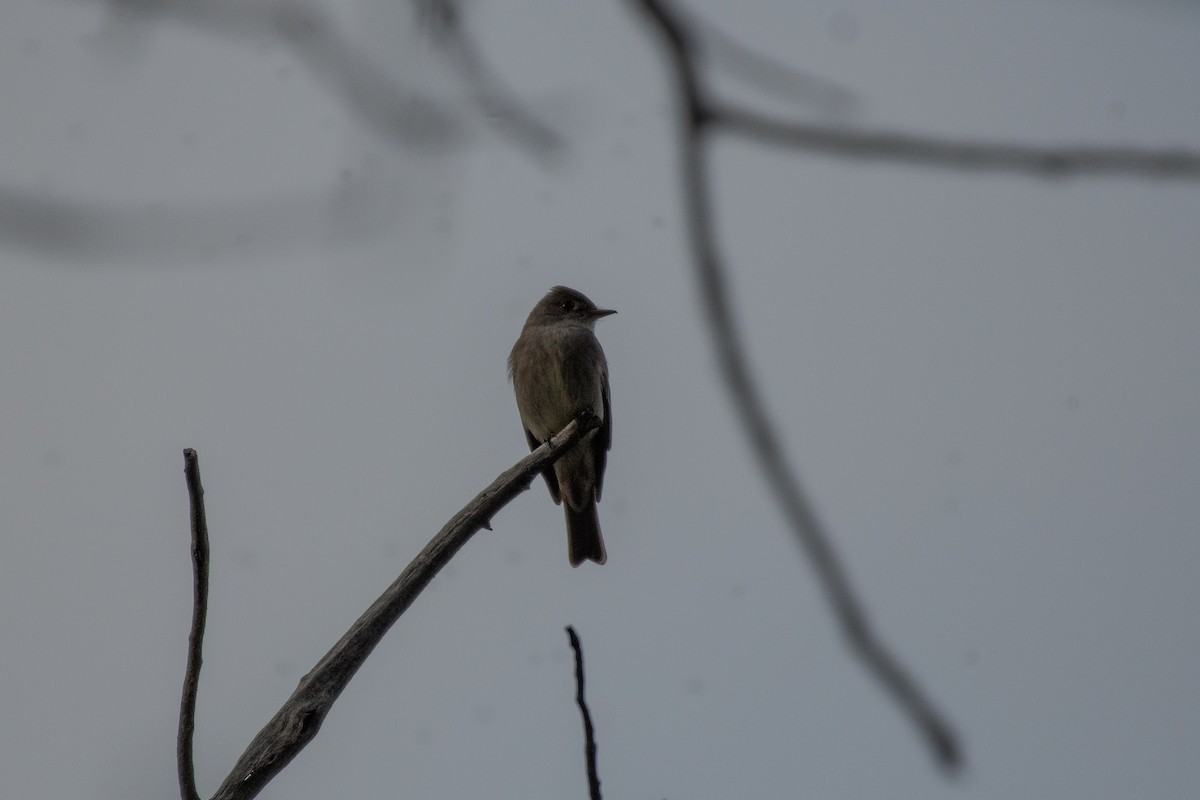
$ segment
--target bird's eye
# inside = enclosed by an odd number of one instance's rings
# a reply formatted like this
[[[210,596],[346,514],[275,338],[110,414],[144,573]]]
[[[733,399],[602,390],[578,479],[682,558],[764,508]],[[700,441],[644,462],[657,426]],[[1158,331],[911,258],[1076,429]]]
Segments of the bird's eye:
[[[576,306],[575,302],[571,300],[565,300],[559,304],[561,308],[565,311],[569,312],[574,310]]]

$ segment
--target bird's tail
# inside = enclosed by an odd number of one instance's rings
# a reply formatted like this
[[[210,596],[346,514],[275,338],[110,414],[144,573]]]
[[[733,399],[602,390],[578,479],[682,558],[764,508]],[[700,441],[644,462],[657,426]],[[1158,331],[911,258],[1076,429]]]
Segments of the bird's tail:
[[[564,502],[568,540],[569,559],[572,566],[576,567],[584,561],[589,559],[603,566],[607,558],[599,524],[596,503],[590,499],[581,510],[573,510],[569,503]]]

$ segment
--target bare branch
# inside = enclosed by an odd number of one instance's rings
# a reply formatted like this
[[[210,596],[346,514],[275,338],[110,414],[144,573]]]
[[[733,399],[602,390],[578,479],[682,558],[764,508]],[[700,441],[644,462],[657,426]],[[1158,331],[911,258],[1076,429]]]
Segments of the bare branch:
[[[202,0],[108,0],[119,14],[152,22],[174,20],[229,38],[274,39],[288,47],[310,70],[313,77],[329,88],[345,110],[389,144],[438,150],[460,143],[464,138],[461,114],[448,102],[419,91],[377,64],[358,44],[345,35],[319,4],[310,0]],[[496,76],[465,27],[461,8],[456,2],[418,0],[417,5],[418,22],[442,39],[447,55],[473,94],[472,100],[492,125],[536,157],[554,156],[564,144],[558,134],[528,109]]]
[[[567,453],[583,435],[599,427],[600,419],[592,415],[582,415],[546,443],[506,471],[449,520],[400,575],[310,671],[282,707],[251,742],[214,796],[214,800],[250,800],[315,737],[324,719],[355,673],[394,623],[453,556],[479,529],[487,527],[495,514],[528,486],[543,470]]]
[[[720,63],[729,75],[753,86],[799,105],[829,114],[847,115],[855,111],[859,101],[854,92],[825,78],[779,62],[744,44],[715,25],[693,14],[689,19],[695,43],[705,58]]]
[[[430,0],[421,7],[425,25],[436,27],[442,42],[441,55],[452,65],[468,96],[463,99],[442,98],[421,89],[373,58],[367,49],[347,35],[319,3],[301,0],[75,0],[72,2],[108,6],[110,31],[101,38],[123,59],[137,54],[135,44],[121,29],[136,21],[139,41],[155,25],[176,24],[256,45],[266,40],[286,46],[349,115],[388,146],[438,154],[470,141],[468,117],[477,117],[548,166],[565,148],[565,141],[497,77],[462,23],[456,2]],[[312,189],[252,198],[191,204],[167,197],[120,201],[58,194],[0,183],[0,241],[56,256],[93,262],[99,259],[141,259],[155,263],[301,249],[305,246],[365,238],[394,230],[400,195],[409,189],[377,174],[345,171],[338,178]]]
[[[682,56],[694,91],[685,101],[690,113],[703,115],[707,124],[768,144],[842,158],[974,171],[994,171],[1054,178],[1082,175],[1126,175],[1147,178],[1200,179],[1200,150],[1181,148],[1100,147],[1087,145],[1037,146],[1000,142],[976,142],[898,132],[864,131],[837,125],[818,125],[773,117],[713,99],[699,72],[706,40],[717,54],[756,83],[779,93],[790,79],[797,96],[811,95],[834,108],[848,106],[853,95],[825,81],[786,68],[740,45],[720,30],[662,0],[633,0],[634,4],[649,15],[669,42],[677,71]]]
[[[304,0],[201,0],[139,0],[122,4],[123,12],[156,23],[172,21],[230,39],[242,38],[255,44],[265,38],[289,47],[295,56],[310,69],[313,77],[332,90],[333,97],[366,127],[391,144],[437,150],[461,140],[461,121],[447,109],[447,104],[415,89],[381,67],[337,25],[336,20],[315,2]]]
[[[196,451],[189,448],[184,451],[185,463],[185,478],[189,495],[194,598],[191,628],[189,632],[187,662],[180,708],[177,742],[177,763],[181,800],[199,800],[195,782],[193,752],[193,738],[195,722],[195,711],[200,669],[202,664],[202,646],[206,622],[209,567],[209,544],[202,488]]]
[[[763,143],[849,159],[894,162],[923,167],[1030,174],[1039,177],[1058,178],[1082,175],[1127,175],[1150,178],[1200,179],[1200,152],[1184,149],[1166,150],[1125,147],[1097,147],[1083,146],[1043,147],[995,142],[974,142],[894,132],[874,132],[780,120],[721,104],[710,111],[712,123]]]
[[[394,229],[398,200],[397,188],[369,172],[360,176],[343,176],[309,192],[268,195],[248,200],[192,204],[170,200],[118,202],[86,199],[0,185],[0,241],[55,256],[94,263],[108,259],[120,259],[124,265],[137,261],[154,263],[191,258],[205,259],[235,251],[240,255],[264,251],[285,251],[367,237]]]
[[[579,707],[583,723],[585,736],[585,751],[590,800],[601,800],[600,783],[597,770],[596,758],[597,748],[590,714],[585,698],[585,685],[583,665],[583,656],[580,641],[573,626],[568,625],[566,629],[575,657],[576,701]]]
[[[679,102],[682,167],[688,231],[719,367],[739,413],[739,419],[767,481],[824,588],[843,633],[855,655],[916,724],[942,767],[951,771],[960,766],[962,758],[956,736],[910,676],[879,641],[829,539],[779,445],[781,441],[750,371],[730,304],[724,266],[715,237],[706,153],[709,137],[716,122],[695,69],[695,52],[690,33],[661,0],[633,0],[634,4],[653,21],[665,45],[676,77]]]
[[[472,88],[474,101],[483,114],[499,131],[527,149],[531,153],[544,159],[558,155],[565,146],[560,135],[528,109],[517,96],[501,80],[484,56],[480,47],[463,23],[463,14],[457,3],[444,0],[429,2],[418,0],[418,13],[428,29],[435,35],[462,78]]]

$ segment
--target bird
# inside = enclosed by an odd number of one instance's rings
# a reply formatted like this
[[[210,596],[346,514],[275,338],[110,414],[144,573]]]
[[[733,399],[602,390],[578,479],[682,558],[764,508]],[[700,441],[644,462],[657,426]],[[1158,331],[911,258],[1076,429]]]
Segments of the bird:
[[[605,355],[593,331],[596,321],[617,311],[599,308],[580,291],[556,285],[535,305],[509,355],[508,369],[526,439],[532,452],[583,412],[599,418],[600,426],[588,432],[570,451],[542,472],[554,503],[564,505],[570,565],[576,567],[587,559],[603,566],[607,558],[597,513],[612,434],[612,420],[608,369]]]

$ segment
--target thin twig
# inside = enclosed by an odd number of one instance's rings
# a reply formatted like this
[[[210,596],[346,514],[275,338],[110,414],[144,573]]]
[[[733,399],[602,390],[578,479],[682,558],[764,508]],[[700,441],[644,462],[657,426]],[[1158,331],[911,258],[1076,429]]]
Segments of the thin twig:
[[[286,46],[311,70],[311,75],[326,86],[349,113],[389,144],[438,150],[463,141],[462,119],[453,103],[425,94],[373,60],[359,44],[343,33],[322,4],[311,0],[265,0],[249,3],[244,0],[123,0],[119,12],[153,22],[171,19],[233,39],[242,38],[257,44],[262,38],[274,39]],[[416,2],[418,22],[443,39],[448,56],[473,94],[472,100],[492,125],[533,155],[543,158],[556,155],[563,148],[562,138],[533,112],[502,82],[464,26],[462,10],[457,2],[421,2]]]
[[[579,707],[584,727],[586,766],[591,800],[601,800],[600,783],[597,770],[596,757],[597,749],[591,717],[585,698],[585,686],[582,651],[580,641],[573,626],[568,625],[566,629],[575,657],[576,701]]]
[[[782,451],[780,439],[751,373],[729,301],[725,268],[717,246],[705,151],[716,122],[695,69],[694,52],[690,34],[661,0],[633,0],[655,24],[667,48],[676,77],[680,99],[682,168],[689,235],[719,366],[759,465],[821,582],[846,639],[854,653],[916,724],[942,767],[952,771],[961,765],[961,751],[954,733],[913,680],[877,638],[830,541]]]
[[[299,683],[295,691],[245,750],[212,800],[247,800],[257,795],[316,735],[327,714],[355,673],[394,623],[453,556],[479,529],[487,527],[496,513],[531,484],[541,471],[567,453],[583,435],[598,427],[600,420],[593,415],[581,415],[546,443],[508,469],[450,519],[383,594],[371,606]]]
[[[463,22],[463,15],[457,4],[452,2],[418,3],[418,9],[466,84],[472,89],[472,98],[485,118],[502,133],[534,155],[548,161],[560,154],[565,147],[565,143],[559,134],[526,106],[500,78]]]
[[[890,162],[919,166],[974,171],[989,171],[1057,178],[1087,175],[1126,175],[1147,178],[1200,179],[1200,153],[1193,150],[1082,146],[1044,147],[997,142],[975,142],[895,132],[869,131],[780,120],[722,103],[711,111],[711,123],[764,143],[847,159]]]
[[[693,33],[693,40],[697,41],[701,54],[724,69],[731,77],[797,104],[830,114],[846,115],[855,111],[859,101],[854,92],[828,79],[782,63],[743,43],[717,26],[693,14],[689,20]]]
[[[435,151],[462,140],[462,122],[449,104],[422,91],[376,62],[361,45],[345,33],[325,4],[312,0],[263,0],[254,3],[241,0],[138,0],[123,7],[122,12],[154,24],[175,22],[231,40],[239,40],[258,46],[265,40],[286,46],[310,71],[311,76],[326,87],[347,112],[387,143]],[[95,4],[98,0],[74,0]]]
[[[177,763],[181,800],[199,800],[195,782],[193,748],[196,702],[202,658],[202,647],[206,622],[209,570],[209,543],[202,487],[196,450],[184,449],[185,467],[185,478],[189,495],[194,597],[192,619],[188,640],[187,662],[180,708],[177,742]]]

